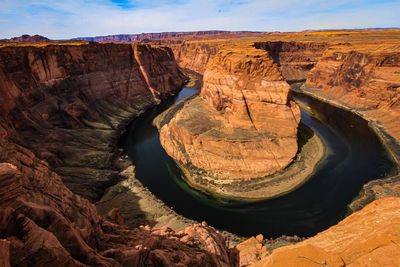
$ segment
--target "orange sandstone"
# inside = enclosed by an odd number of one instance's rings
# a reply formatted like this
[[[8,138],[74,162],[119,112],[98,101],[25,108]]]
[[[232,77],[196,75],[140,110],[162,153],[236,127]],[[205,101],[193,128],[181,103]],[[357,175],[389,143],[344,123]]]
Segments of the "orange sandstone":
[[[400,198],[391,197],[377,200],[367,206],[361,210],[351,215],[336,225],[320,233],[315,236],[297,244],[276,249],[271,255],[266,256],[251,266],[321,266],[321,264],[314,263],[310,259],[323,263],[331,267],[340,266],[397,266],[400,261]]]
[[[259,177],[264,177],[286,167],[293,159],[297,151],[297,127],[300,120],[300,111],[297,105],[291,101],[289,91],[290,87],[284,80],[272,59],[267,52],[251,47],[241,47],[220,50],[208,64],[204,75],[201,96],[186,102],[170,121],[161,125],[160,135],[161,143],[169,155],[190,168],[200,170],[217,178],[237,179]]]

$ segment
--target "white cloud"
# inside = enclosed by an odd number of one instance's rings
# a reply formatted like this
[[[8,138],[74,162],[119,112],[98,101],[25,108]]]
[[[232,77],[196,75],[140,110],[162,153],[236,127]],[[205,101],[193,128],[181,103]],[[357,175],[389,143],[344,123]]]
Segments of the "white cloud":
[[[127,33],[204,30],[218,29],[225,30],[285,31],[309,29],[336,28],[375,27],[399,26],[397,16],[400,12],[400,5],[395,1],[383,0],[340,0],[332,1],[310,0],[240,0],[232,1],[228,0],[180,1],[135,1],[136,7],[127,10],[108,0],[97,1],[91,0],[66,0],[62,1],[40,0],[33,1],[17,0],[0,0],[0,38],[7,38],[25,33],[32,34],[40,34],[55,39],[63,39],[81,36],[90,36]]]

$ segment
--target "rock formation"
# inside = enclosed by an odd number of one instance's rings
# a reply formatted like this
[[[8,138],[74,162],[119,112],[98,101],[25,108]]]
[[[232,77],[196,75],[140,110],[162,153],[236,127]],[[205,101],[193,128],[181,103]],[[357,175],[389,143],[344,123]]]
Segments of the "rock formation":
[[[213,40],[207,41],[197,41],[193,42],[187,41],[181,44],[169,45],[169,46],[173,51],[177,62],[180,67],[184,69],[188,69],[203,75],[206,69],[207,64],[219,50],[222,46],[223,47],[225,42]]]
[[[302,81],[306,79],[310,71],[320,59],[325,50],[330,44],[326,42],[271,41],[260,41],[256,42],[248,42],[249,45],[252,45],[258,49],[262,49],[268,51],[270,55],[279,68],[280,72],[286,81]],[[206,40],[202,41],[185,41],[180,44],[170,44],[168,45],[174,52],[178,65],[183,68],[191,70],[203,75],[205,71],[208,62],[219,50],[225,46],[230,47],[237,46],[237,43],[229,40]]]
[[[321,59],[316,66],[311,72],[307,80],[307,84],[317,88],[323,93],[359,111],[364,112],[369,119],[378,120],[390,135],[400,141],[400,122],[396,119],[399,115],[400,109],[400,57],[398,52],[400,48],[399,44],[395,42],[382,44],[373,42],[375,43],[348,43],[335,45],[326,50]]]
[[[302,88],[303,92],[335,105],[352,111],[370,122],[371,126],[381,138],[395,162],[400,163],[400,123],[398,119],[400,115],[400,59],[398,53],[400,46],[398,41],[385,40],[384,42],[366,39],[362,42],[349,42],[332,45],[325,51],[321,59],[311,71],[305,84]],[[389,196],[400,196],[400,175],[398,174],[392,177],[371,181],[363,187],[362,197],[355,200],[350,206],[352,210],[358,210],[374,200]]]
[[[290,87],[284,80],[273,61],[267,52],[249,47],[233,49],[221,49],[214,58],[210,61],[204,74],[201,96],[193,99],[181,105],[180,109],[169,113],[161,123],[160,136],[161,142],[168,154],[192,171],[221,179],[238,179],[260,177],[266,176],[284,168],[292,161],[297,151],[297,127],[300,120],[300,111],[297,105],[291,101],[289,91]]]

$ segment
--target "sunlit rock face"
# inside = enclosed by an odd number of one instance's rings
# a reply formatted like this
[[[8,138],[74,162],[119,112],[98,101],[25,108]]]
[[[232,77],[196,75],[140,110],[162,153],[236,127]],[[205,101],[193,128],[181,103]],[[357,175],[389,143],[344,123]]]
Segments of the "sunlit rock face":
[[[321,265],[311,261],[312,260],[331,266],[396,266],[400,259],[399,233],[400,225],[400,198],[391,197],[377,200],[373,202],[361,210],[353,214],[334,226],[298,244],[284,247],[274,250],[272,254],[264,256],[260,261],[251,266],[319,266]]]
[[[236,179],[266,176],[284,168],[292,161],[297,151],[297,127],[300,120],[300,111],[298,107],[291,99],[289,91],[290,87],[284,80],[269,54],[265,51],[248,46],[221,49],[208,64],[204,74],[201,96],[186,102],[183,106],[168,123],[162,126],[160,136],[162,144],[169,155],[187,166],[194,167],[202,170],[218,178],[229,178]]]
[[[398,42],[388,42],[383,43],[377,42],[354,43],[338,44],[325,51],[321,59],[312,70],[309,75],[306,83],[320,90],[319,94],[324,94],[364,113],[366,117],[380,122],[389,134],[400,141],[400,120],[397,119],[400,113],[400,56],[398,52],[400,47]]]

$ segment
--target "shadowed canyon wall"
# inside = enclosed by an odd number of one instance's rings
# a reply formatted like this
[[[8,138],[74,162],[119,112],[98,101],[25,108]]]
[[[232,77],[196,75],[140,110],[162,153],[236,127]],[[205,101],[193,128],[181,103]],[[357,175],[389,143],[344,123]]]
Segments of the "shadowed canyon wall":
[[[320,59],[324,50],[328,47],[328,43],[324,42],[297,42],[291,41],[285,42],[279,41],[271,42],[257,42],[253,45],[259,49],[267,50],[278,66],[285,80],[290,81],[300,81],[306,79],[310,71]]]
[[[178,91],[186,79],[177,67],[171,50],[164,48],[153,48],[147,45],[79,43],[67,45],[8,46],[0,48],[0,143],[0,239],[8,239],[1,241],[1,255],[10,255],[9,259],[12,266],[42,266],[46,265],[65,266],[127,266],[158,265],[171,266],[177,263],[202,266],[206,265],[225,266],[232,265],[231,257],[223,239],[213,228],[205,224],[195,225],[184,232],[176,233],[167,228],[155,231],[149,227],[131,230],[121,225],[117,210],[113,212],[109,220],[100,217],[93,204],[69,190],[64,183],[74,191],[93,200],[99,197],[107,185],[118,179],[120,169],[113,147],[119,127],[165,97]]]
[[[38,47],[5,47],[1,49],[0,58],[1,62],[0,85],[3,91],[0,110],[2,115],[2,131],[8,138],[33,150],[36,155],[47,162],[63,177],[64,181],[73,191],[93,200],[98,199],[107,184],[116,179],[116,172],[106,170],[113,161],[114,154],[111,150],[110,145],[121,122],[136,116],[149,106],[159,103],[161,99],[177,91],[186,79],[178,69],[170,50],[164,48],[156,49],[143,45],[119,45],[113,44],[103,45],[91,43],[87,44],[65,46],[53,45]]]

